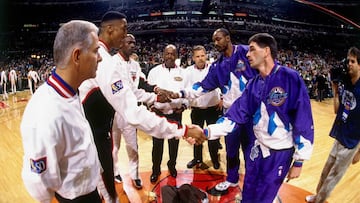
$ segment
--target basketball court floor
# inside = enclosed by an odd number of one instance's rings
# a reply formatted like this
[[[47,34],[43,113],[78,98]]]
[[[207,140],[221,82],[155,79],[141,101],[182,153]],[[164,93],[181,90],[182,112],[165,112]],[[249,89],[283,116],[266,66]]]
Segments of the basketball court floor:
[[[124,181],[120,184],[116,183],[117,190],[121,202],[131,202],[135,203],[146,202],[161,202],[160,189],[163,185],[168,185],[179,186],[186,183],[192,184],[205,191],[225,179],[226,175],[225,146],[223,137],[221,140],[224,149],[220,150],[220,169],[216,170],[213,168],[208,153],[207,144],[204,144],[203,155],[204,162],[209,168],[195,169],[187,169],[186,165],[193,157],[193,147],[183,140],[180,141],[177,163],[176,167],[178,171],[178,175],[176,179],[169,176],[166,164],[168,157],[167,144],[164,145],[164,150],[162,166],[162,172],[158,182],[154,184],[150,183],[151,168],[152,166],[151,159],[152,141],[151,137],[139,131],[138,136],[139,153],[140,165],[139,169],[143,184],[143,189],[139,190],[135,189],[131,184],[129,176],[128,160],[124,143],[121,144],[121,148],[118,156],[121,161],[121,175]],[[5,101],[0,101],[0,199],[0,203],[30,203],[35,202],[26,191],[21,178],[22,156],[23,152],[20,131],[19,127],[24,109],[31,96],[30,91],[26,90],[13,95],[9,93],[9,99]],[[315,138],[314,151],[311,159],[305,162],[302,171],[300,178],[292,180],[281,187],[278,197],[278,202],[289,203],[305,202],[304,200],[305,196],[315,192],[317,183],[322,169],[332,146],[333,139],[328,136],[334,117],[332,99],[327,99],[323,102],[311,101],[315,127]],[[360,163],[350,166],[346,174],[337,186],[328,200],[331,203],[360,203]],[[241,197],[241,187],[243,179],[244,170],[242,161],[239,172],[241,175],[239,187],[231,189],[228,194],[221,196],[213,196],[209,195],[209,202],[234,202]],[[185,123],[190,123],[189,111],[185,111],[183,117]]]

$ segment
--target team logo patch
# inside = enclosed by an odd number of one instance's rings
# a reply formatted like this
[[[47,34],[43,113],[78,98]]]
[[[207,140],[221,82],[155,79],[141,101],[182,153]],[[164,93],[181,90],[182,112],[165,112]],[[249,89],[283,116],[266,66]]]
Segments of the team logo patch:
[[[36,160],[30,159],[30,167],[31,171],[35,173],[40,174],[46,170],[47,168],[47,157],[44,157]]]
[[[121,90],[123,87],[122,81],[120,80],[116,82],[111,85],[112,93],[114,94]]]
[[[268,103],[269,103],[274,106],[281,106],[285,101],[288,95],[281,87],[273,87],[268,96]]]
[[[236,71],[240,72],[245,70],[246,69],[245,62],[242,60],[238,60],[238,61],[236,65]]]
[[[182,81],[184,79],[182,77],[178,76],[173,78],[175,79],[173,80],[178,81]]]

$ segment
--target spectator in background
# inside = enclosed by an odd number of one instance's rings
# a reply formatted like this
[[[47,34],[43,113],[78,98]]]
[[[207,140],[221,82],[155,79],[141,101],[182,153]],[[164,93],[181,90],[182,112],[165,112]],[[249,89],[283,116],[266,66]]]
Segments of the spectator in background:
[[[16,70],[15,72],[14,68],[12,68],[9,73],[9,76],[11,88],[13,94],[16,94],[16,87],[17,79],[18,81]]]
[[[315,81],[315,86],[317,89],[317,101],[321,102],[322,101],[324,100],[325,96],[325,92],[327,87],[326,83],[326,79],[324,75],[323,76],[322,71],[318,71],[318,75],[317,73]]]
[[[8,99],[7,88],[7,77],[5,69],[1,67],[0,70],[0,85],[3,96],[3,100],[7,100]]]
[[[31,94],[34,94],[35,90],[36,91],[38,83],[40,80],[40,78],[38,74],[34,69],[33,71],[33,67],[30,67],[29,70],[27,78],[28,76],[28,83],[30,90]]]

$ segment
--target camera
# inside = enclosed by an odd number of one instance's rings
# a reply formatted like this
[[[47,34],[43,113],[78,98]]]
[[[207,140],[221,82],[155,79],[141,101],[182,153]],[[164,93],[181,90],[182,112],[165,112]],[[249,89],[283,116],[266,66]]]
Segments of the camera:
[[[331,69],[330,70],[330,75],[331,81],[335,83],[339,83],[340,82],[345,83],[349,81],[349,77],[347,67],[348,62],[347,59],[343,59]]]

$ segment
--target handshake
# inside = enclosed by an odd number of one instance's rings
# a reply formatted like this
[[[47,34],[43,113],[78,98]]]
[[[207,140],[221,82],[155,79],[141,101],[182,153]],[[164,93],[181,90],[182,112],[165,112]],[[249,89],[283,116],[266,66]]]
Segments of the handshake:
[[[161,103],[164,103],[171,102],[171,99],[175,99],[180,98],[179,94],[171,91],[159,88],[155,88],[154,92],[157,94],[157,101]]]
[[[194,125],[190,124],[192,125],[187,125],[187,130],[185,133],[184,138],[188,143],[193,144],[199,145],[203,143],[207,138],[202,128],[201,129],[198,125]],[[159,88],[155,88],[154,92],[157,94],[157,102],[163,103],[170,102],[171,102],[171,99],[175,99],[180,98],[180,97],[179,93],[177,93],[163,89]]]
[[[196,125],[190,124],[192,125],[187,125],[187,129],[188,128],[183,138],[190,144],[194,145],[199,145],[201,144],[208,139],[207,137],[204,133],[203,129]]]

